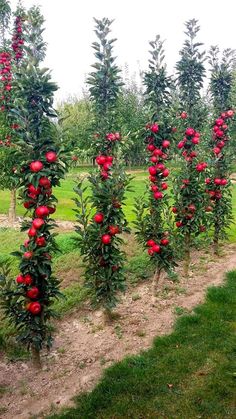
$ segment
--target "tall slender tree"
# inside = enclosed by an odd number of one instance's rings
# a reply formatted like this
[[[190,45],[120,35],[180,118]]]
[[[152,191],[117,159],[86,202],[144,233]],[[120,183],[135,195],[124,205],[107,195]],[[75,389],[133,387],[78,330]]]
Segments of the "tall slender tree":
[[[5,25],[2,31],[1,42],[1,78],[0,85],[2,85],[0,123],[0,142],[1,150],[0,169],[1,173],[0,180],[0,187],[3,189],[10,189],[10,194],[9,219],[10,223],[14,223],[16,216],[16,191],[18,184],[18,180],[15,175],[19,161],[18,148],[15,139],[16,139],[19,126],[15,121],[15,113],[12,112],[13,106],[17,99],[18,91],[16,80],[16,75],[19,70],[23,55],[24,35],[23,37],[25,10],[19,5],[16,10],[12,15],[14,22],[12,41],[10,41],[9,32],[10,34],[9,21],[9,15],[6,20],[2,17],[0,25]],[[7,14],[9,14],[9,8],[7,7]]]
[[[190,250],[195,236],[205,229],[205,221],[204,182],[202,173],[207,167],[206,163],[198,160],[198,153],[197,147],[200,141],[202,129],[206,119],[206,110],[202,102],[201,91],[204,82],[205,72],[204,62],[205,60],[205,52],[200,50],[203,44],[196,40],[200,28],[197,20],[193,19],[185,23],[186,29],[185,34],[187,38],[180,53],[180,60],[176,63],[177,75],[177,83],[179,88],[180,94],[181,117],[180,132],[182,138],[177,147],[181,150],[182,156],[180,170],[181,174],[174,186],[175,205],[173,211],[176,215],[177,237],[183,245],[184,251],[184,275],[188,276],[189,272],[190,258]]]
[[[102,307],[105,311],[106,316],[111,317],[111,312],[117,301],[117,293],[124,290],[125,280],[123,265],[124,261],[124,255],[121,249],[122,240],[119,234],[128,230],[122,207],[125,190],[128,182],[128,178],[120,164],[119,157],[122,139],[120,134],[117,130],[116,114],[118,97],[122,83],[113,53],[114,39],[109,39],[110,27],[113,22],[106,18],[100,20],[95,19],[95,32],[99,41],[92,44],[98,61],[93,65],[96,71],[92,72],[88,80],[90,87],[90,96],[93,104],[95,117],[94,124],[95,133],[92,145],[98,169],[90,175],[88,179],[91,187],[91,194],[89,201],[95,214],[91,220],[91,213],[87,214],[85,206],[88,201],[83,194],[84,188],[80,183],[76,189],[78,196],[76,200],[78,208],[77,213],[78,225],[76,229],[79,235],[79,243],[85,264],[85,284],[90,288],[92,300],[96,305]]]
[[[19,268],[20,272],[16,279],[16,287],[7,279],[3,293],[3,304],[6,314],[16,326],[18,334],[17,339],[31,349],[35,365],[40,366],[40,351],[45,346],[50,347],[52,341],[50,319],[54,314],[51,306],[55,298],[59,296],[59,282],[52,273],[52,254],[57,249],[54,236],[51,232],[55,224],[51,216],[55,211],[56,198],[53,194],[52,187],[60,184],[60,178],[64,175],[66,167],[62,159],[61,152],[55,144],[55,127],[50,119],[56,116],[53,106],[53,94],[58,88],[51,80],[50,71],[40,66],[45,53],[45,46],[42,36],[43,30],[42,25],[44,21],[39,8],[33,7],[28,11],[25,35],[26,45],[24,49],[25,53],[24,61],[19,70],[17,82],[20,95],[17,99],[16,104],[17,109],[16,116],[20,128],[18,134],[18,146],[21,150],[21,169],[19,175],[21,187],[20,194],[25,208],[30,211],[31,220],[22,222],[22,230],[28,232],[28,238],[20,248],[19,252],[14,253],[20,260]]]
[[[166,181],[169,175],[169,171],[166,165],[171,155],[170,150],[173,143],[173,137],[174,131],[170,125],[169,108],[171,101],[171,95],[172,79],[167,75],[166,68],[164,61],[164,55],[163,42],[158,34],[154,42],[150,42],[151,49],[150,53],[151,57],[149,61],[149,71],[145,73],[144,77],[145,95],[145,100],[151,114],[151,120],[146,126],[144,134],[144,140],[149,157],[149,179],[148,202],[144,199],[137,200],[135,208],[136,212],[136,232],[138,239],[144,246],[147,250],[155,271],[153,279],[153,291],[155,296],[160,276],[163,271],[170,272],[175,264],[173,256],[173,249],[171,245],[172,239],[170,232],[170,210],[169,206],[168,185]]]

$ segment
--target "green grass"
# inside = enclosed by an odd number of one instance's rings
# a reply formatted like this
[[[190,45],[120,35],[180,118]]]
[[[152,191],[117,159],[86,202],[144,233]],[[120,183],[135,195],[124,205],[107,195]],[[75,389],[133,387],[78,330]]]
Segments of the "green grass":
[[[235,349],[236,309],[236,271],[227,274],[227,281],[225,285],[220,287],[212,287],[208,291],[205,303],[194,310],[194,315],[180,316],[172,334],[156,339],[151,349],[136,356],[129,357],[106,370],[102,380],[91,393],[81,395],[76,398],[76,407],[63,410],[61,414],[53,414],[49,419],[149,419],[165,419],[169,418],[184,419],[209,418],[219,419],[236,418],[235,402],[236,380]]]
[[[86,173],[88,169],[82,168],[77,168],[70,172],[66,178],[66,179],[61,182],[61,187],[55,188],[55,194],[58,200],[58,205],[56,214],[56,218],[62,220],[66,220],[75,221],[75,212],[72,210],[75,208],[75,204],[73,200],[76,196],[75,192],[73,190],[76,184],[76,180],[79,174]],[[129,221],[134,221],[133,207],[135,198],[143,193],[145,189],[145,181],[147,177],[147,173],[140,171],[135,172],[135,178],[131,181],[131,185],[133,188],[133,192],[128,192],[125,210],[126,215]],[[3,190],[5,191],[0,191],[1,213],[6,214],[8,213],[9,206],[10,192]],[[20,201],[17,201],[17,215],[24,215],[25,211]]]
[[[77,196],[73,190],[76,184],[76,180],[79,175],[88,173],[92,169],[90,166],[86,167],[82,167],[78,167],[70,171],[65,180],[62,180],[60,187],[55,188],[55,194],[58,200],[57,213],[56,211],[55,218],[61,220],[75,221],[76,219],[75,212],[72,210],[76,208],[73,199]],[[142,170],[141,168],[136,168],[138,169],[128,171],[133,177],[131,183],[132,191],[126,193],[126,201],[124,211],[128,221],[130,222],[134,221],[135,217],[133,210],[135,201],[139,196],[142,196],[146,188],[146,181],[148,177],[147,172]],[[1,213],[8,214],[9,202],[10,195],[8,191],[0,191]],[[236,222],[236,184],[233,187],[233,215]],[[20,201],[17,202],[17,215],[24,215],[25,211]],[[235,242],[236,240],[236,228],[230,230],[230,241]]]

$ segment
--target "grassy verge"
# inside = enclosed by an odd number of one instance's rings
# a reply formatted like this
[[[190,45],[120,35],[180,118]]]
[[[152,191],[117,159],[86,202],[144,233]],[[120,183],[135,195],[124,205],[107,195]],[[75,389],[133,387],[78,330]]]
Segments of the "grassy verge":
[[[236,298],[236,271],[227,274],[227,283],[221,287],[209,288],[205,303],[194,310],[194,314],[180,317],[172,334],[156,339],[152,348],[138,356],[129,357],[105,371],[103,379],[91,393],[85,394],[76,398],[76,407],[65,410],[60,414],[53,414],[49,419],[119,419],[140,419],[173,418],[184,419],[207,418],[223,419],[236,417],[235,402],[236,383],[234,358],[235,352]]]

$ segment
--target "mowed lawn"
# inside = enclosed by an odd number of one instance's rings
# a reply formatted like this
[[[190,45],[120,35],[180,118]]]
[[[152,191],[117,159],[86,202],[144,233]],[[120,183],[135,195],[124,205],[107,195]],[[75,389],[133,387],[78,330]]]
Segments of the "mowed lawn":
[[[73,170],[72,172],[68,174],[67,178],[61,182],[61,187],[57,187],[55,190],[55,194],[58,200],[58,205],[56,214],[55,218],[63,220],[75,221],[76,218],[73,209],[75,208],[75,204],[73,200],[76,196],[74,189],[76,185],[76,181],[79,176],[88,173],[88,170],[79,168],[77,170]],[[136,199],[145,192],[145,182],[147,178],[147,173],[139,169],[139,170],[128,171],[134,178],[131,182],[131,184],[133,191],[127,193],[127,198],[125,208],[125,213],[128,221],[134,220],[133,208],[135,199]],[[5,214],[8,212],[10,195],[9,191],[0,191],[0,213]],[[17,201],[17,215],[24,215],[25,211],[20,201]]]
[[[61,183],[61,187],[57,187],[55,190],[55,194],[58,200],[57,213],[56,211],[55,218],[59,220],[75,221],[76,218],[74,210],[76,207],[73,200],[76,196],[74,190],[79,176],[85,176],[91,168],[87,169],[81,167],[73,169]],[[128,192],[127,191],[124,211],[128,221],[131,222],[135,220],[134,208],[134,204],[137,199],[144,194],[147,185],[148,173],[141,169],[135,169],[128,171],[133,178],[130,184],[132,191]],[[10,195],[9,191],[0,191],[0,214],[7,214],[8,212]],[[236,183],[233,186],[233,215],[236,222]],[[20,201],[17,201],[17,215],[23,215],[26,213]],[[229,236],[230,240],[236,240],[236,230],[234,226],[230,229]],[[168,182],[171,188],[171,181]]]

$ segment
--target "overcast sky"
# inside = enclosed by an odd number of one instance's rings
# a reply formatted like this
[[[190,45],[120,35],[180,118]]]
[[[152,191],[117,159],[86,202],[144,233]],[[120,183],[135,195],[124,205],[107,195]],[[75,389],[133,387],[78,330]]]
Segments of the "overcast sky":
[[[65,99],[68,95],[81,94],[86,74],[90,71],[90,65],[94,62],[93,51],[90,44],[95,40],[93,17],[99,18],[106,17],[116,20],[112,26],[112,36],[117,38],[114,51],[119,65],[124,66],[127,62],[131,74],[147,67],[148,53],[148,42],[158,34],[165,40],[166,58],[168,69],[172,71],[184,38],[184,21],[194,18],[198,19],[201,27],[199,40],[204,42],[206,50],[211,45],[218,45],[222,48],[236,48],[236,0],[230,0],[225,1],[215,0],[109,0],[21,0],[27,8],[34,4],[42,6],[42,11],[46,21],[45,39],[48,44],[46,64],[52,71],[53,78],[61,88],[57,94],[57,99]],[[10,0],[14,9],[16,0]]]

